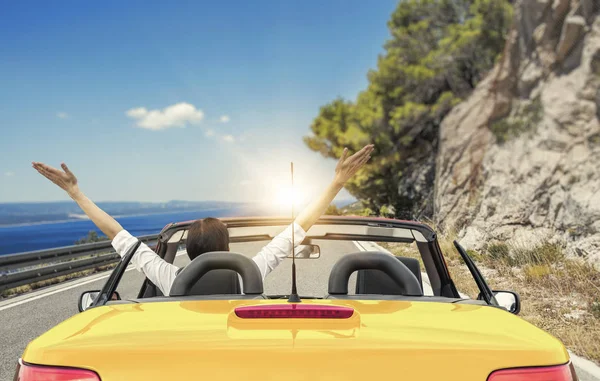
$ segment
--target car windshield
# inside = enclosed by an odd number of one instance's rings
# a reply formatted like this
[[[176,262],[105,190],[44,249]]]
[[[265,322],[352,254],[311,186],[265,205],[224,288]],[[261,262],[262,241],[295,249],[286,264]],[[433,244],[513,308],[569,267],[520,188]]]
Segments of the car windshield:
[[[313,259],[301,259],[296,261],[298,292],[301,296],[318,297],[323,297],[327,295],[328,279],[334,264],[344,255],[368,250],[387,251],[385,247],[390,244],[386,242],[365,242],[355,241],[315,239],[311,241],[311,245],[317,245],[320,249],[320,257]],[[264,293],[269,296],[282,295],[289,295],[291,288],[291,272],[292,260],[288,258],[270,273],[264,281]],[[256,255],[269,241],[255,241],[235,243],[231,244],[231,251],[242,254],[250,258]],[[402,243],[394,246],[396,250],[400,249],[406,255],[415,258],[422,264],[422,260],[415,243],[410,244]],[[175,260],[175,264],[182,267],[190,262],[183,246],[180,254]],[[356,294],[356,273],[350,277],[348,288],[348,294]],[[430,285],[426,283],[429,295],[433,295]]]
[[[328,224],[326,220],[310,228],[302,244],[317,253],[311,258],[297,254],[296,266],[298,293],[303,297],[321,298],[328,296],[328,281],[335,264],[346,255],[356,253],[379,252],[394,256],[404,263],[418,280],[425,296],[433,296],[434,292],[423,260],[433,255],[426,245],[428,230],[424,225],[412,224],[394,226],[384,221],[331,220]],[[270,241],[287,227],[285,220],[257,219],[251,220],[230,221],[229,233],[231,242],[230,251],[253,259]],[[190,263],[185,246],[189,223],[182,223],[177,226],[164,230],[165,237],[157,254],[181,269]],[[290,294],[292,286],[292,260],[288,257],[264,278],[264,294],[270,297],[283,297]],[[123,298],[137,298],[138,294],[145,297],[162,296],[160,292],[145,294],[140,291],[144,278],[136,271],[126,273],[118,288]],[[363,293],[357,283],[358,272],[354,271],[350,277],[348,283],[348,295]],[[434,272],[433,275],[437,280],[440,276]],[[421,248],[418,247],[417,241],[422,242]],[[382,272],[378,277],[386,276]]]

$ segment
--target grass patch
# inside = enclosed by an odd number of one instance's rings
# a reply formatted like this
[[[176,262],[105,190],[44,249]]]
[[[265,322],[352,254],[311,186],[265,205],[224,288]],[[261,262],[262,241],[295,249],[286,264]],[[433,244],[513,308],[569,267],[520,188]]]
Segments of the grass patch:
[[[503,262],[511,262],[510,251],[507,245],[503,243],[495,243],[489,245],[487,249],[488,258],[492,261]]]
[[[527,265],[550,265],[558,263],[564,263],[565,259],[561,244],[546,242],[537,247],[528,249],[520,248],[515,248],[514,250],[513,260],[513,264],[522,266]]]
[[[564,261],[565,257],[563,253],[562,246],[556,243],[545,242],[536,247],[522,247],[510,246],[501,242],[489,244],[486,250],[486,255],[480,257],[485,264],[493,268],[508,266],[515,266],[522,267],[530,265],[550,265]]]
[[[472,260],[476,262],[480,262],[484,260],[485,257],[477,252],[473,250],[467,249],[469,250],[466,250],[467,253]]]
[[[528,281],[535,282],[541,280],[551,274],[552,270],[548,265],[543,264],[541,265],[530,265],[524,268],[524,274]]]
[[[597,319],[600,319],[600,299],[593,301],[591,305],[591,312],[593,316]]]
[[[397,243],[380,242],[379,245],[392,253],[397,256],[412,258],[419,260],[421,271],[425,272],[425,268],[423,263],[421,259],[421,256],[415,244]]]
[[[490,128],[491,132],[495,135],[498,143],[502,144],[527,132],[533,133],[543,118],[544,109],[539,95],[528,103],[516,110],[513,115],[497,121],[491,124]]]

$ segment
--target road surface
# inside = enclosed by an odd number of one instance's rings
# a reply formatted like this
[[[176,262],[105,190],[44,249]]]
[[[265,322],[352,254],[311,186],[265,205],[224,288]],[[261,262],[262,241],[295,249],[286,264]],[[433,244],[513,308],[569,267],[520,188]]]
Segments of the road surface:
[[[11,381],[14,374],[16,362],[23,352],[28,342],[62,321],[78,313],[77,306],[78,297],[83,291],[100,289],[109,273],[101,273],[89,277],[60,284],[0,302],[0,381]],[[357,251],[362,248],[353,242],[337,241],[320,241],[321,258],[313,260],[306,259],[296,261],[298,277],[298,291],[300,295],[308,295],[321,296],[326,294],[329,274],[333,265],[342,255]],[[286,260],[268,276],[265,282],[265,294],[289,294],[291,287],[291,260]],[[136,297],[144,277],[131,266],[123,277],[118,289],[123,299]],[[263,246],[264,242],[253,242],[255,243],[231,244],[231,250],[252,257]],[[600,377],[596,378],[587,372],[594,371],[593,365],[585,370],[577,366],[577,370],[581,381],[599,381]],[[190,261],[182,253],[176,259],[176,264],[182,266]],[[350,280],[349,291],[355,288],[355,277]]]
[[[100,289],[110,273],[102,273],[81,279],[64,283],[0,302],[0,381],[12,380],[16,362],[23,352],[28,342],[64,320],[78,313],[77,304],[79,296],[83,291]],[[357,247],[353,242],[333,241],[320,241],[321,259],[305,259],[296,261],[298,280],[298,290],[301,295],[325,295],[327,291],[327,284],[330,270],[337,259],[345,254],[358,251]],[[267,277],[264,290],[266,294],[289,294],[291,287],[291,260],[286,260]],[[130,267],[123,277],[117,290],[123,299],[136,297],[144,278],[142,274]],[[256,254],[265,243],[261,242],[231,244],[231,250],[251,257]],[[190,261],[186,255],[179,255],[174,262],[181,267]]]

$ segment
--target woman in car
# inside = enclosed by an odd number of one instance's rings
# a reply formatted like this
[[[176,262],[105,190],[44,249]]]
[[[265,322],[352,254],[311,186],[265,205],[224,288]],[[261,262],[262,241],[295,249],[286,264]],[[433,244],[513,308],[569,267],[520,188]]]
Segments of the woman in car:
[[[295,247],[304,240],[306,233],[324,212],[348,180],[369,160],[375,146],[367,145],[353,155],[348,157],[348,148],[344,149],[343,153],[336,167],[333,180],[320,196],[298,214],[294,222],[262,249],[253,259],[258,266],[263,279],[292,251],[292,228],[295,235]],[[61,164],[63,171],[39,162],[32,162],[33,168],[62,189],[78,204],[83,211],[110,240],[117,253],[123,256],[138,240],[128,232],[113,218],[101,209],[80,190],[75,176],[65,164]],[[186,241],[186,250],[191,261],[203,253],[215,251],[229,251],[229,237],[226,225],[216,218],[205,218],[196,221],[190,226]],[[146,245],[142,243],[132,258],[131,263],[159,288],[164,295],[168,295],[179,268],[165,261]]]

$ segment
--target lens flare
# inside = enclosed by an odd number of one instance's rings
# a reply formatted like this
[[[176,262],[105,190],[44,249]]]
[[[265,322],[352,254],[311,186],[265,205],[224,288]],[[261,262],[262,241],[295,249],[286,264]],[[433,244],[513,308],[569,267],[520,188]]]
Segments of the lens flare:
[[[282,186],[277,189],[275,200],[274,200],[278,206],[284,207],[285,206],[291,207],[293,203],[293,205],[297,207],[303,203],[304,199],[304,193],[297,185],[293,188],[290,186]]]

